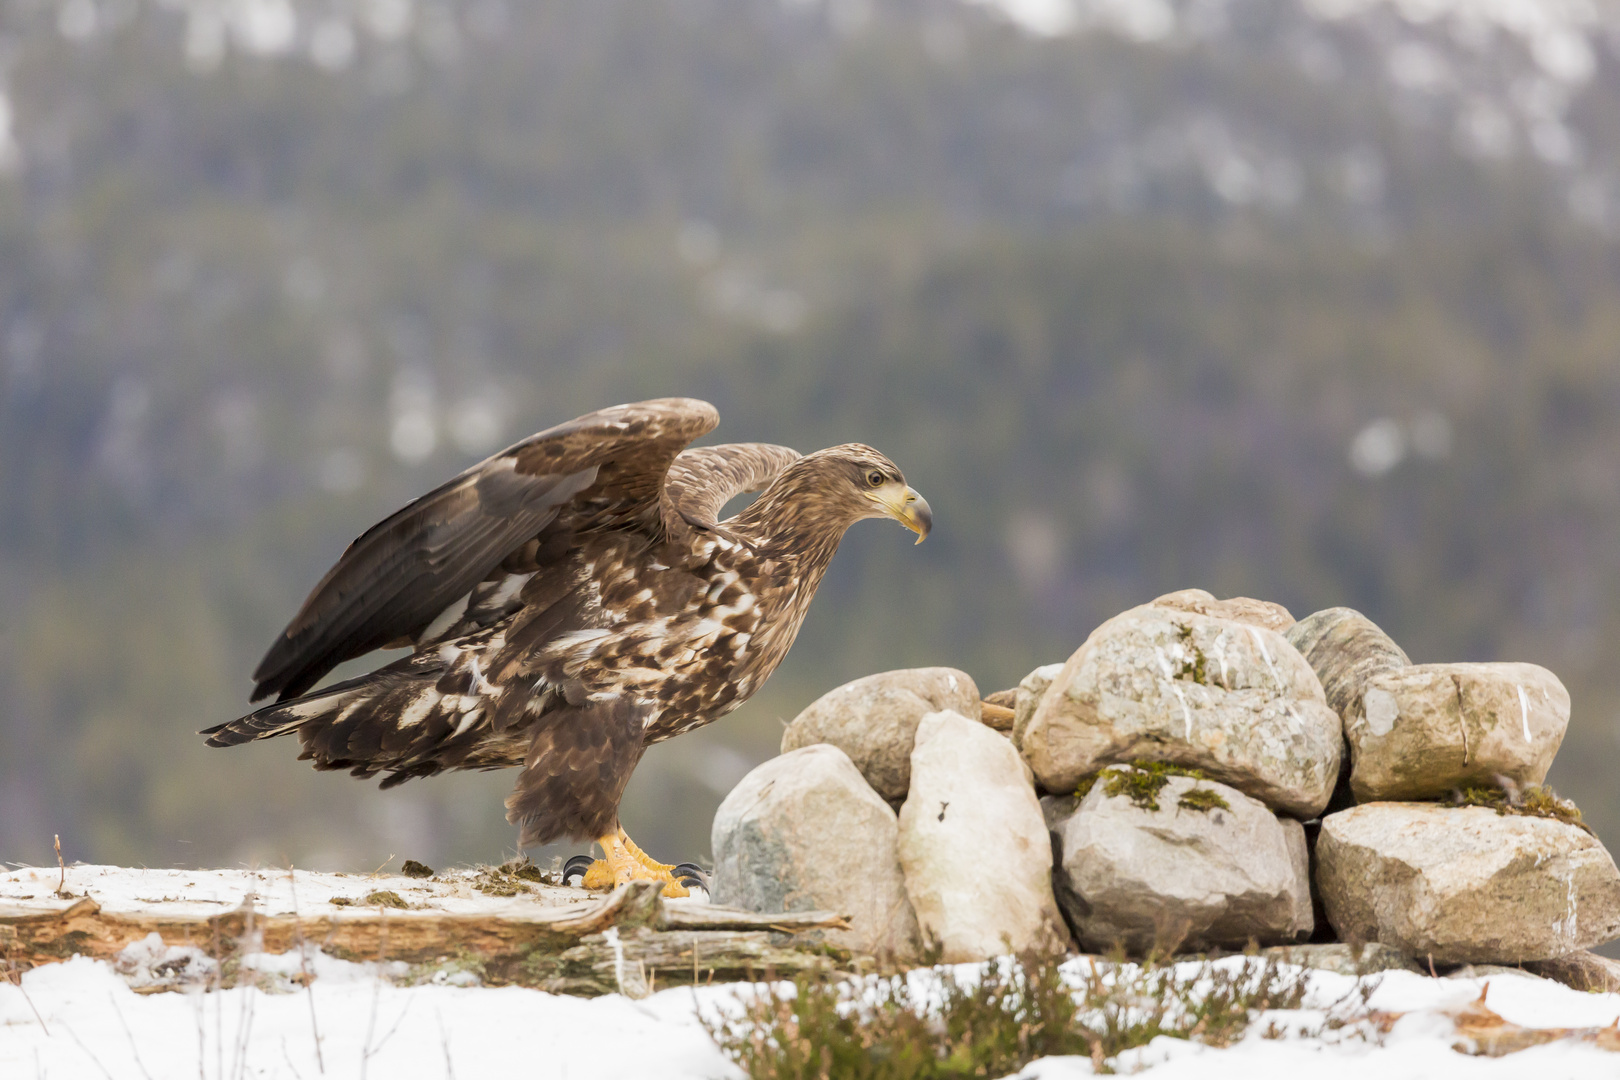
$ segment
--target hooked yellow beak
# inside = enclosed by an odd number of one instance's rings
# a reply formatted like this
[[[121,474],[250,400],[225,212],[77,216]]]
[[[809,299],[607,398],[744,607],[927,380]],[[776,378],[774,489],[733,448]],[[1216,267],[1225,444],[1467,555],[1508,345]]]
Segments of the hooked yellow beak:
[[[911,487],[900,488],[893,484],[891,488],[877,495],[877,500],[884,512],[918,535],[917,545],[927,538],[932,526],[931,508],[925,499]]]

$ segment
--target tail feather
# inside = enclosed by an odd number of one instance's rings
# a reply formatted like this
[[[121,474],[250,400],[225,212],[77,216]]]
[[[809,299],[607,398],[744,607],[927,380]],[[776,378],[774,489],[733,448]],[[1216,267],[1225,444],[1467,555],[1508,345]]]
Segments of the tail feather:
[[[309,724],[333,719],[352,702],[363,701],[368,695],[368,677],[345,682],[308,694],[264,707],[238,719],[203,730],[199,734],[208,735],[207,746],[225,747],[288,734],[299,730]]]
[[[446,675],[446,666],[435,654],[418,654],[364,676],[264,707],[241,718],[204,731],[209,746],[231,746],[297,732],[302,746],[301,758],[324,770],[346,769],[359,778],[387,772],[385,787],[455,768],[489,768],[521,763],[525,743],[516,731],[491,739],[490,710],[497,702],[465,690],[461,680]]]

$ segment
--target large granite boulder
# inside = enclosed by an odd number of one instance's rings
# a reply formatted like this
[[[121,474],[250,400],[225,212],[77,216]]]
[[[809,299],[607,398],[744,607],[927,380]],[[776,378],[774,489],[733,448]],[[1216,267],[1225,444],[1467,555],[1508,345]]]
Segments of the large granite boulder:
[[[936,667],[889,671],[870,675],[831,690],[805,708],[785,729],[780,747],[783,753],[816,744],[835,745],[845,752],[877,794],[893,803],[906,797],[910,778],[910,759],[918,723],[924,715],[943,710],[974,718],[980,715],[980,696],[974,680],[966,673],[952,668]]]
[[[1297,821],[1276,818],[1264,804],[1225,784],[1183,776],[1153,777],[1135,770],[1110,768],[1101,775],[1073,813],[1053,829],[1062,855],[1055,877],[1059,901],[1084,949],[1103,952],[1120,945],[1135,953],[1161,947],[1188,950],[1288,943],[1308,938],[1313,928],[1307,849],[1303,829]]]
[[[1341,940],[1389,944],[1407,954],[1439,963],[1520,963],[1564,956],[1620,936],[1620,871],[1597,839],[1577,826],[1549,818],[1497,813],[1487,808],[1411,803],[1370,803],[1325,817],[1316,846],[1316,882],[1329,920]]]
[[[1043,790],[1056,793],[1073,790],[1080,780],[1107,765],[1145,758],[1197,768],[1282,812],[1302,819],[1314,816],[1326,806],[1339,773],[1343,742],[1340,719],[1328,707],[1316,675],[1294,647],[1275,631],[1257,623],[1186,610],[1180,594],[1171,594],[1176,606],[1144,605],[1122,613],[1098,627],[1052,679],[1026,723],[1013,734]]]
[[[715,904],[765,912],[835,910],[850,917],[851,930],[826,932],[835,945],[904,961],[919,956],[918,925],[906,893],[897,850],[897,817],[889,805],[872,790],[844,752],[831,745],[813,745],[771,759],[750,772],[723,801],[713,823],[711,841],[715,860],[711,896]]]
[[[1542,667],[1521,663],[1460,663],[1411,665],[1399,647],[1371,622],[1351,609],[1335,608],[1314,614],[1291,628],[1287,636],[1318,672],[1328,701],[1340,714],[1351,753],[1350,789],[1358,802],[1434,799],[1461,787],[1498,785],[1504,777],[1521,787],[1542,784],[1564,735],[1570,714],[1570,697],[1557,677]]]
[[[921,720],[911,756],[911,790],[899,814],[898,852],[908,894],[925,938],[940,943],[944,962],[978,961],[1010,952],[1063,951],[1069,939],[1052,891],[1052,850],[1042,812],[1023,765],[1010,742],[982,724],[952,712],[936,712]]]

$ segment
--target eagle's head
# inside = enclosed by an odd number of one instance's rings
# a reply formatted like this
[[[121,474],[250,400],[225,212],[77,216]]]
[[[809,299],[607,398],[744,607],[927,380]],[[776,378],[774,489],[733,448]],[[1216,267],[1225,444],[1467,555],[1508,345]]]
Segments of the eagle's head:
[[[899,468],[884,455],[864,444],[844,444],[805,455],[784,469],[762,495],[748,516],[768,517],[795,530],[807,528],[815,533],[840,535],[858,520],[879,517],[892,518],[918,535],[917,544],[927,537],[933,523],[930,507],[918,492],[908,486]]]

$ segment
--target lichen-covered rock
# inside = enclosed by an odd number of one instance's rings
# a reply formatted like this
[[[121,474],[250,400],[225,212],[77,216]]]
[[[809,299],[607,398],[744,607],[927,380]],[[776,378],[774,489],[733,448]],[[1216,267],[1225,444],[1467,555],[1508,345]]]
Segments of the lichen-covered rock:
[[[968,717],[980,716],[980,696],[972,677],[954,668],[934,667],[890,671],[874,674],[837,687],[806,707],[785,729],[780,747],[783,753],[817,744],[835,745],[845,752],[877,794],[892,802],[905,798],[909,786],[911,753],[919,720],[928,713],[946,710]]]
[[[1570,712],[1569,694],[1553,673],[1535,665],[1519,663],[1466,663],[1410,665],[1404,653],[1373,623],[1350,609],[1336,608],[1314,614],[1291,629],[1288,636],[1317,671],[1329,705],[1339,712],[1351,752],[1350,790],[1358,802],[1433,799],[1460,787],[1497,785],[1502,776],[1523,787],[1542,783],[1565,734]]]
[[[1069,939],[1052,891],[1052,848],[1040,807],[1021,761],[1009,741],[985,726],[952,712],[937,712],[921,720],[912,754],[911,789],[899,816],[898,850],[908,894],[925,937],[941,944],[944,962],[976,961],[1010,952],[1061,951]]]
[[[843,751],[831,745],[814,745],[784,754],[757,767],[723,800],[713,823],[711,841],[715,859],[712,899],[715,904],[765,912],[833,910],[850,916],[851,930],[827,932],[828,941],[857,951],[904,960],[920,955],[916,920],[906,893],[897,850],[897,819],[891,807],[871,789]]]
[[[1134,952],[1171,947],[1189,950],[1292,942],[1309,936],[1313,927],[1306,842],[1299,822],[1275,817],[1264,804],[1226,785],[1182,776],[1168,776],[1149,802],[1137,787],[1110,794],[1112,770],[1101,775],[1074,813],[1055,830],[1062,852],[1056,876],[1058,899],[1083,948],[1103,952],[1120,945]]]
[[[1295,620],[1285,607],[1272,602],[1243,597],[1219,600],[1203,589],[1186,589],[1162,595],[1151,602],[1153,606],[1178,610],[1259,626],[1282,634],[1295,624]]]
[[[1341,940],[1387,943],[1414,957],[1441,963],[1520,963],[1562,956],[1620,936],[1620,871],[1598,840],[1572,824],[1547,818],[1497,813],[1489,809],[1413,803],[1370,803],[1325,817],[1316,846],[1316,882],[1329,920]]]
[[[1358,802],[1438,798],[1461,786],[1495,786],[1503,776],[1522,787],[1542,784],[1565,734],[1570,713],[1570,697],[1560,681],[1549,670],[1527,663],[1458,663],[1416,666],[1377,673],[1363,683],[1360,701],[1345,728],[1352,753],[1351,790]]]
[[[1288,628],[1284,635],[1313,668],[1321,682],[1327,704],[1344,718],[1360,696],[1362,682],[1371,675],[1411,666],[1405,652],[1375,624],[1354,609],[1339,607],[1316,612]]]
[[[1081,779],[1110,764],[1149,759],[1197,768],[1286,814],[1307,819],[1325,808],[1338,775],[1343,743],[1340,719],[1328,707],[1315,673],[1281,634],[1256,624],[1150,604],[1126,611],[1100,626],[1056,674],[1015,738],[1043,790],[1056,793],[1072,790]]]

